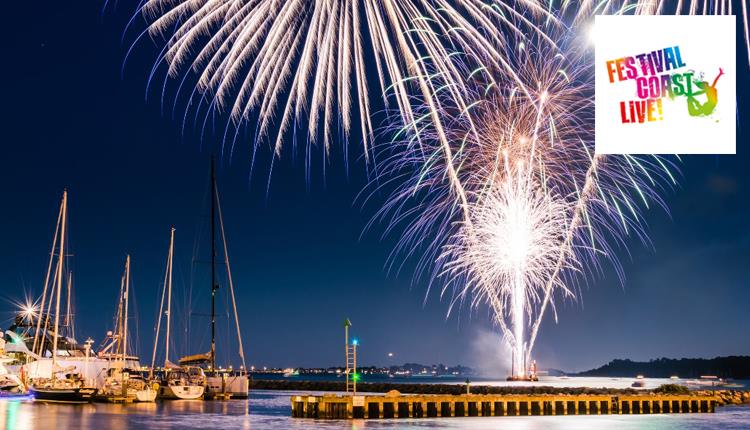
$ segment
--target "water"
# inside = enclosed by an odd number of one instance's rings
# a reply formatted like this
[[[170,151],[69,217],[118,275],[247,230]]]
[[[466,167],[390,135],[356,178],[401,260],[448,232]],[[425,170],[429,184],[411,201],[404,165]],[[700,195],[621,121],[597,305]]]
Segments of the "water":
[[[685,429],[689,430],[718,429],[725,430],[750,429],[750,406],[729,406],[721,407],[713,414],[565,416],[551,417],[492,417],[425,419],[327,421],[296,419],[290,418],[290,396],[316,393],[292,391],[257,391],[252,391],[250,400],[235,400],[224,402],[198,401],[169,401],[146,404],[114,405],[110,404],[67,405],[35,403],[29,400],[23,401],[0,400],[0,429],[98,429],[112,430],[129,429],[175,429],[188,428],[281,430],[286,429],[323,429],[340,430],[397,428],[402,429],[525,429]],[[632,378],[545,378],[541,385],[565,386],[618,387],[629,386]],[[647,386],[657,386],[666,380],[646,379]],[[508,385],[506,381],[482,381],[481,384]],[[436,382],[433,378],[423,382]],[[408,382],[417,382],[412,378]]]
[[[507,381],[503,379],[474,376],[469,377],[471,385],[520,387],[527,386],[545,386],[559,388],[575,388],[579,387],[600,388],[613,388],[617,389],[630,388],[636,378],[630,377],[569,377],[541,376],[538,382],[516,381]],[[466,376],[425,377],[399,377],[391,378],[381,375],[363,375],[363,382],[370,382],[400,384],[457,384],[464,385],[467,378]],[[261,379],[274,380],[303,381],[338,381],[343,383],[344,379],[333,374],[311,375],[303,375],[291,377],[285,377],[275,374],[263,375]],[[642,390],[654,389],[664,384],[674,384],[687,385],[688,379],[652,378],[645,378],[641,380],[646,385],[635,389]],[[730,381],[737,386],[729,387],[688,386],[693,389],[707,390],[714,389],[738,389],[745,390],[750,389],[750,380],[734,380]]]

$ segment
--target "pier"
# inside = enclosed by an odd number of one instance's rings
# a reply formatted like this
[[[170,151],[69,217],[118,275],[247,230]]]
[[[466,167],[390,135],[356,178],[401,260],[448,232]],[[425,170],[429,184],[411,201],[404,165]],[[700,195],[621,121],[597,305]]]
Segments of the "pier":
[[[670,395],[648,394],[620,395],[594,395],[590,394],[572,395],[549,394],[519,395],[473,394],[449,395],[407,395],[394,391],[384,395],[304,395],[291,397],[292,418],[330,419],[387,419],[410,418],[471,417],[526,416],[567,415],[634,414],[690,413],[714,413],[718,402],[717,397],[701,395]]]

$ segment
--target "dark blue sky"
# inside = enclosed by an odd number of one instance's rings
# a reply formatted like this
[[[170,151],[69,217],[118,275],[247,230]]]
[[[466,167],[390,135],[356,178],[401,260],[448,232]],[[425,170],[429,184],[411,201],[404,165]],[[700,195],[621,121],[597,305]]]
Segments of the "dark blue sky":
[[[148,358],[170,226],[177,227],[176,289],[184,290],[189,283],[196,229],[201,225],[209,154],[213,137],[206,138],[201,149],[198,133],[190,130],[182,137],[178,121],[160,110],[158,95],[144,101],[146,78],[155,52],[150,42],[139,45],[121,78],[120,65],[134,34],[127,34],[124,46],[119,39],[130,11],[126,6],[102,14],[96,2],[47,2],[33,11],[11,6],[3,31],[6,42],[2,72],[3,92],[2,183],[0,267],[0,326],[6,327],[13,307],[5,300],[21,300],[26,292],[40,293],[61,190],[70,189],[70,221],[79,341],[90,335],[99,342],[111,321],[125,253],[132,255],[141,355]],[[508,358],[498,356],[499,338],[493,335],[484,311],[445,318],[447,306],[435,293],[424,302],[425,285],[410,285],[411,272],[391,277],[382,269],[394,242],[381,239],[377,231],[359,237],[374,208],[362,208],[353,201],[366,182],[363,164],[353,162],[348,175],[342,167],[339,144],[324,175],[319,161],[315,164],[308,184],[303,165],[286,154],[276,165],[268,197],[265,193],[265,170],[250,181],[248,143],[239,147],[231,163],[225,158],[218,171],[249,364],[276,366],[325,366],[341,364],[342,320],[349,316],[362,343],[360,362],[380,364],[410,361],[506,366]],[[591,281],[578,304],[562,304],[558,325],[547,317],[534,353],[542,365],[579,371],[615,358],[692,357],[750,353],[748,308],[750,301],[750,228],[747,220],[750,192],[746,128],[739,120],[738,156],[685,156],[679,189],[666,194],[672,217],[658,210],[647,213],[653,249],[631,241],[631,255],[621,254],[628,280],[623,289],[613,275]],[[748,110],[748,79],[745,53],[738,51],[740,113]],[[195,329],[195,341],[205,341],[205,333]],[[193,319],[194,328],[206,322],[199,316]]]

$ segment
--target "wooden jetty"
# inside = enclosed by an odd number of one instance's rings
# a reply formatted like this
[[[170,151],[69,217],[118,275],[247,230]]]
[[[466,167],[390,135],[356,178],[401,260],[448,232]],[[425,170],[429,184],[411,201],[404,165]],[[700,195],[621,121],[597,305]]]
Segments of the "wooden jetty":
[[[504,395],[482,394],[440,395],[408,395],[393,391],[383,395],[304,395],[291,397],[292,418],[332,419],[386,419],[411,418],[528,416],[569,415],[690,413],[714,413],[718,402],[717,397],[702,395],[677,395],[645,394],[623,395],[566,395],[562,394]]]

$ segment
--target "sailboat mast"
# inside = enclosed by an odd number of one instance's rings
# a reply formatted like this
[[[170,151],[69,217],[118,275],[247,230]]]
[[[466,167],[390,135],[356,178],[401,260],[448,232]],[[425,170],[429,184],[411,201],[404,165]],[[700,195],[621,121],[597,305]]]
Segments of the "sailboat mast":
[[[128,297],[129,293],[130,273],[130,255],[127,255],[126,260],[125,287],[123,300],[124,302],[123,332],[123,347],[122,360],[125,361],[127,354],[128,327]]]
[[[61,203],[60,212],[59,212],[52,246],[50,253],[50,258],[47,269],[41,303],[40,306],[40,313],[37,320],[36,329],[34,333],[34,341],[32,349],[33,353],[37,351],[37,342],[39,339],[42,319],[45,319],[45,330],[48,323],[49,315],[48,311],[45,315],[45,307],[48,290],[53,290],[55,282],[53,278],[52,284],[50,284],[50,277],[52,273],[52,269],[54,258],[54,254],[57,243],[62,215],[62,201]],[[39,347],[39,355],[43,355],[43,335]],[[50,307],[48,303],[46,307]]]
[[[72,309],[71,303],[72,295],[72,280],[73,272],[69,270],[68,274],[67,285],[67,305],[66,312],[65,325],[67,332],[69,336],[75,339],[75,334],[73,322]]]
[[[117,313],[117,320],[116,324],[115,333],[116,345],[117,345],[115,353],[117,358],[123,354],[123,344],[122,340],[123,328],[123,314],[125,283],[125,277],[124,273],[121,277],[121,284],[119,294],[118,306]]]
[[[221,202],[219,197],[218,190],[216,190],[216,205],[224,256],[224,263],[226,267],[229,291],[232,302],[239,351],[239,355],[242,361],[242,369],[245,369],[245,358],[243,345],[239,322],[231,268],[228,253],[228,248],[224,225],[223,216],[221,206]]]
[[[217,190],[216,186],[215,167],[214,157],[212,155],[210,168],[211,182],[211,269],[211,369],[216,370],[216,362],[215,357],[216,353],[215,342],[215,303],[217,286],[216,283],[216,258],[215,233],[216,229],[215,222],[216,196]]]
[[[67,190],[65,190],[63,194],[62,207],[62,215],[60,237],[60,243],[58,256],[57,275],[56,307],[55,316],[55,326],[53,341],[52,356],[53,368],[56,363],[59,329],[59,322],[60,302],[62,290],[63,278],[63,266],[65,247],[66,224],[67,220]]]
[[[150,377],[153,377],[153,373],[155,365],[156,355],[156,351],[158,346],[161,323],[164,313],[164,302],[169,280],[169,269],[171,254],[172,242],[170,242],[170,251],[168,254],[167,263],[167,267],[165,271],[162,293],[154,339],[154,344],[152,354]],[[171,241],[173,241],[174,232],[174,228],[172,228],[172,237]]]
[[[167,310],[166,333],[165,369],[167,366],[169,354],[170,338],[171,305],[172,280],[173,262],[174,234],[175,229],[172,227],[171,234],[170,245],[168,259],[168,269],[167,298]]]

